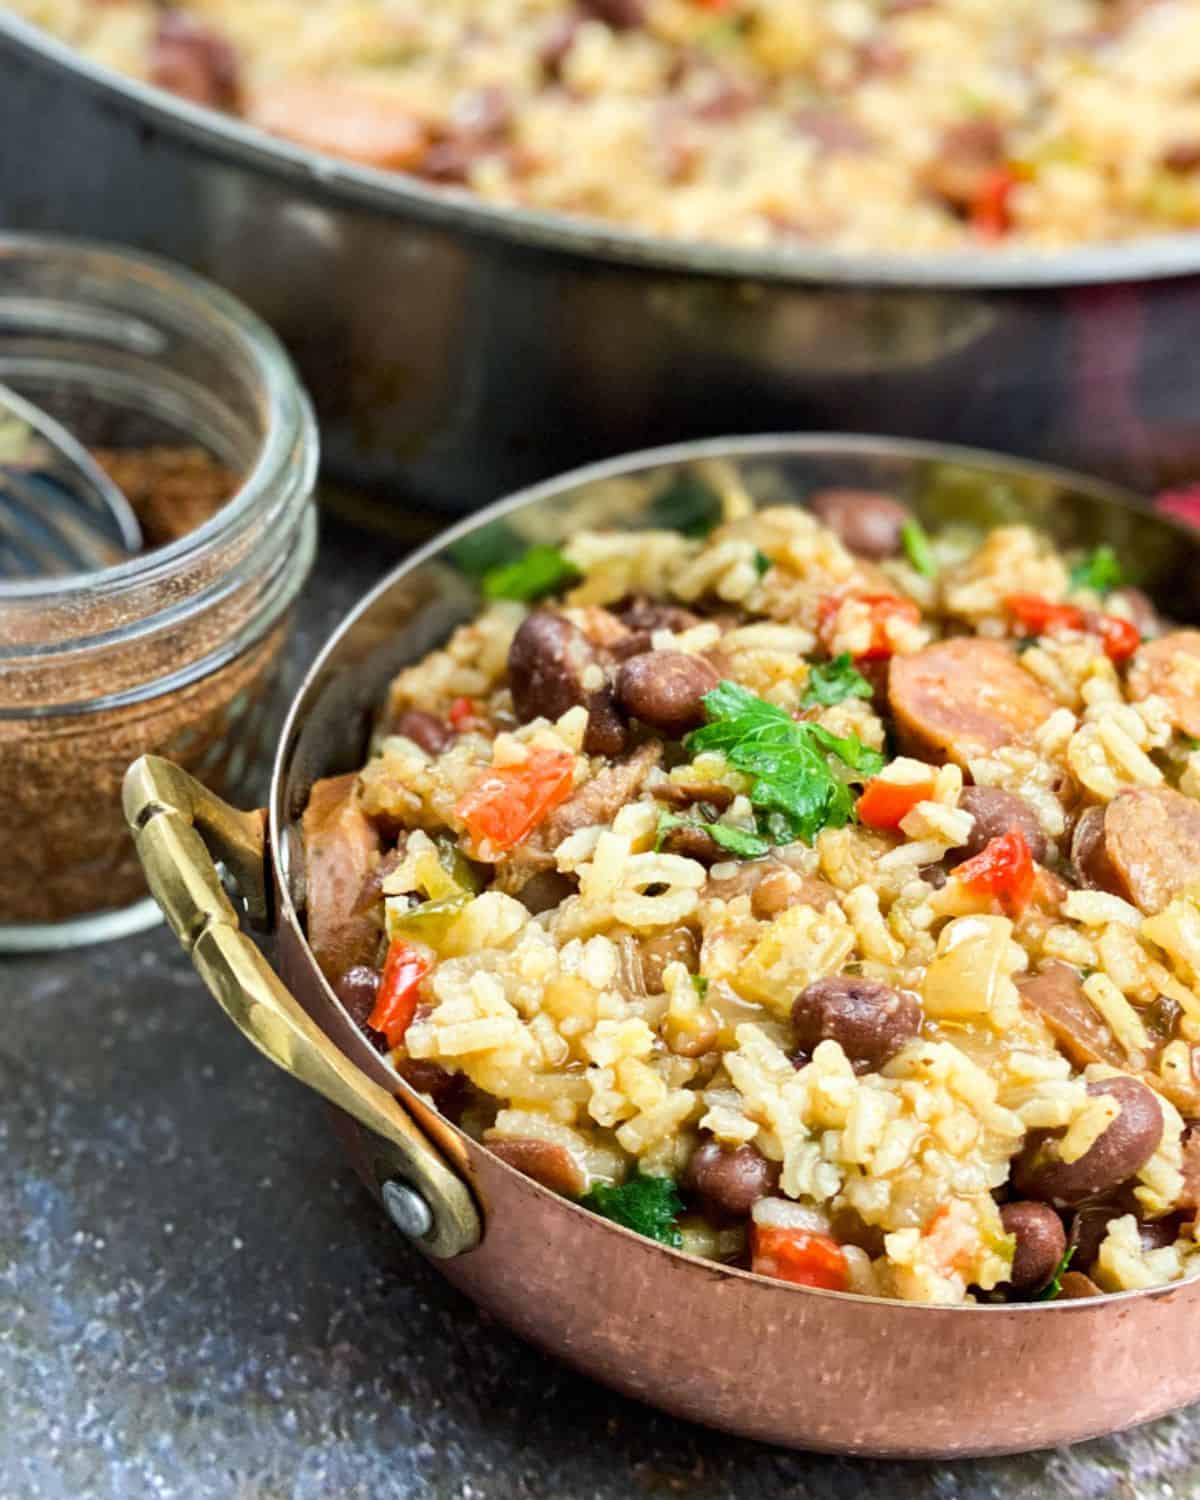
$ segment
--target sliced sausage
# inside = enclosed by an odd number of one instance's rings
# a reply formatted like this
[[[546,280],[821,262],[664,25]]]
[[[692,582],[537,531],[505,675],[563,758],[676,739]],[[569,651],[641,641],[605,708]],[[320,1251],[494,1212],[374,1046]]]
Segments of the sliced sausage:
[[[536,1138],[501,1137],[487,1139],[487,1145],[494,1155],[551,1190],[564,1196],[578,1197],[586,1190],[587,1182],[584,1172],[568,1150],[558,1143]]]
[[[229,42],[206,24],[180,10],[168,8],[160,14],[150,50],[149,77],[151,82],[193,102],[226,111],[235,111],[239,102],[239,73],[237,56]]]
[[[1150,915],[1163,909],[1181,889],[1200,875],[1200,804],[1169,787],[1124,790],[1104,808],[1089,809],[1078,822],[1072,842],[1072,858],[1083,884],[1120,896]]]
[[[756,1202],[772,1193],[779,1177],[779,1166],[767,1160],[753,1145],[745,1144],[735,1148],[724,1148],[717,1141],[709,1140],[700,1145],[692,1154],[683,1178],[684,1189],[695,1195],[709,1214],[718,1220],[746,1218]]]
[[[379,929],[369,913],[359,909],[360,893],[379,860],[380,836],[361,810],[355,794],[357,772],[322,780],[314,784],[302,821],[307,887],[307,938],[317,962],[332,984],[354,965],[373,963],[379,944]]]
[[[1047,852],[1047,840],[1035,813],[1027,801],[1018,795],[998,788],[975,786],[967,786],[960,793],[959,806],[972,815],[973,825],[966,843],[952,851],[947,860],[956,863],[980,853],[993,838],[1015,831],[1022,834],[1035,862],[1044,863]]]
[[[583,747],[590,754],[611,756],[622,753],[627,741],[627,729],[617,707],[607,678],[599,688],[584,685],[588,669],[600,666],[598,655],[581,630],[558,611],[543,609],[529,614],[515,633],[508,656],[508,678],[515,712],[522,723],[541,716],[554,720],[576,705],[584,705],[588,711],[588,724]]]
[[[250,96],[245,113],[251,124],[312,149],[386,170],[415,170],[420,164],[428,143],[424,128],[405,105],[385,93],[329,80],[278,79],[265,82]]]
[[[677,739],[705,722],[704,696],[718,685],[720,678],[716,668],[702,657],[675,651],[650,651],[630,658],[621,665],[617,681],[617,699],[625,711],[669,738]]]
[[[1067,1248],[1067,1238],[1060,1216],[1047,1204],[1030,1201],[1015,1201],[1001,1206],[1000,1215],[1006,1233],[1015,1237],[1014,1257],[1008,1281],[1015,1290],[1028,1292],[1046,1284],[1062,1260]]]
[[[957,211],[966,211],[975,203],[990,174],[1003,162],[1006,149],[1005,133],[999,122],[983,117],[960,121],[943,132],[935,155],[927,162],[921,175],[925,189]]]
[[[1031,737],[1057,707],[1054,700],[1020,664],[1014,648],[1006,642],[976,637],[957,637],[937,642],[911,655],[894,657],[889,675],[888,696],[902,748],[923,758],[966,765],[969,760]]]
[[[1098,1061],[1120,1067],[1125,1063],[1124,1051],[1113,1037],[1109,1028],[1083,994],[1082,979],[1077,970],[1062,961],[1050,960],[1043,963],[1036,974],[1023,976],[1017,980],[1017,988],[1024,1003],[1039,1014],[1046,1023],[1066,1056],[1080,1069]]]
[[[901,530],[910,515],[909,510],[892,496],[882,492],[844,488],[831,488],[816,492],[808,498],[808,508],[817,519],[835,533],[849,551],[861,557],[880,559],[897,555],[902,548]]]
[[[1168,705],[1172,723],[1185,734],[1200,738],[1200,696],[1192,687],[1193,681],[1200,681],[1200,630],[1186,629],[1174,631],[1142,644],[1132,659],[1128,674],[1128,686],[1131,696],[1139,701],[1151,695],[1161,696]]]
[[[535,837],[546,849],[554,849],[568,836],[582,828],[609,824],[620,809],[637,796],[647,776],[661,761],[663,748],[659,741],[650,741],[640,746],[627,757],[605,768],[579,788],[570,799],[553,812]]]
[[[1153,1091],[1133,1077],[1123,1076],[1088,1084],[1089,1095],[1107,1094],[1117,1098],[1121,1110],[1082,1157],[1072,1163],[1063,1162],[1057,1151],[1062,1132],[1033,1132],[1013,1164],[1012,1179],[1015,1189],[1027,1198],[1069,1206],[1077,1206],[1089,1198],[1115,1189],[1133,1177],[1156,1151],[1163,1133],[1163,1113]]]
[[[423,710],[410,708],[401,712],[390,727],[390,732],[408,739],[432,756],[440,755],[452,745],[456,738],[454,730],[439,716]]]
[[[916,996],[871,979],[849,975],[828,976],[810,983],[794,1002],[791,1018],[798,1045],[804,1055],[809,1056],[823,1040],[837,1041],[857,1072],[879,1067],[919,1032],[923,1012]]]

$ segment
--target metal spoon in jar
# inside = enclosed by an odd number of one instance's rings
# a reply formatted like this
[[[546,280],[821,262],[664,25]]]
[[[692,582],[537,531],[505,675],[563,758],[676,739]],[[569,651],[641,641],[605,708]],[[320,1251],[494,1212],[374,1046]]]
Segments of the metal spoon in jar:
[[[35,578],[97,570],[114,565],[141,551],[143,542],[140,525],[126,498],[77,439],[41,408],[0,383],[0,579]]]

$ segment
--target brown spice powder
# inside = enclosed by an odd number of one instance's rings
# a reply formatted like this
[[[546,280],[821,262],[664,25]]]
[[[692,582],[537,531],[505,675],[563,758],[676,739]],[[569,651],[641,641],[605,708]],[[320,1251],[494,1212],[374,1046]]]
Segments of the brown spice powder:
[[[238,477],[198,447],[158,447],[139,449],[91,449],[92,455],[129,501],[141,525],[147,549],[163,546],[191,532],[210,519],[237,492]]]
[[[127,906],[145,894],[143,878],[121,811],[121,785],[127,766],[142,753],[162,754],[195,774],[215,791],[237,797],[246,773],[267,746],[279,699],[276,667],[291,624],[286,616],[240,655],[187,686],[111,710],[0,719],[0,924],[50,923]],[[154,448],[139,450],[101,450],[95,455],[128,497],[144,527],[148,549],[185,535],[215,514],[237,489],[237,478],[199,449]],[[185,661],[203,656],[234,634],[246,610],[235,604],[215,618],[202,617],[172,636],[129,645],[138,677],[150,689]],[[83,680],[57,683],[62,699],[99,697],[111,689],[110,681]],[[128,676],[130,662],[111,662],[108,671]]]

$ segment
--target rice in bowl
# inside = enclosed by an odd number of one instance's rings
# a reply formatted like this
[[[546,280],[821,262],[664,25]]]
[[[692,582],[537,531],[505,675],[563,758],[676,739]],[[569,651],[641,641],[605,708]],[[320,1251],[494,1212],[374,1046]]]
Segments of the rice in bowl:
[[[362,771],[317,784],[306,817],[309,943],[338,996],[402,1075],[477,1140],[548,1187],[668,1244],[802,1284],[940,1304],[1094,1294],[1173,1282],[1193,1273],[1198,1150],[1188,1122],[1200,1113],[1195,1047],[1200,1040],[1200,748],[1192,737],[1200,702],[1200,634],[1163,623],[1106,551],[1066,557],[1025,526],[927,536],[891,497],[829,490],[812,497],[812,511],[752,504],[734,477],[712,464],[704,486],[721,510],[710,530],[578,531],[563,548],[535,547],[488,572],[480,615],[393,681]]]

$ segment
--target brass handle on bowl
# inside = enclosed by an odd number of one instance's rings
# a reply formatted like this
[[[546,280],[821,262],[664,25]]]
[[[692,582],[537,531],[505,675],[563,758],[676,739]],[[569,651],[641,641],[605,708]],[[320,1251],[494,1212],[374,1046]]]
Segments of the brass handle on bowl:
[[[215,861],[222,862],[254,926],[266,929],[268,918],[264,814],[238,812],[177,766],[157,756],[143,756],[130,767],[124,782],[124,809],[153,896],[214,997],[239,1030],[277,1065],[351,1115],[372,1132],[377,1144],[377,1175],[393,1219],[427,1254],[444,1259],[473,1248],[481,1238],[480,1217],[466,1185],[449,1167],[396,1099],[347,1060],[301,1007],[244,931],[219,876]]]

